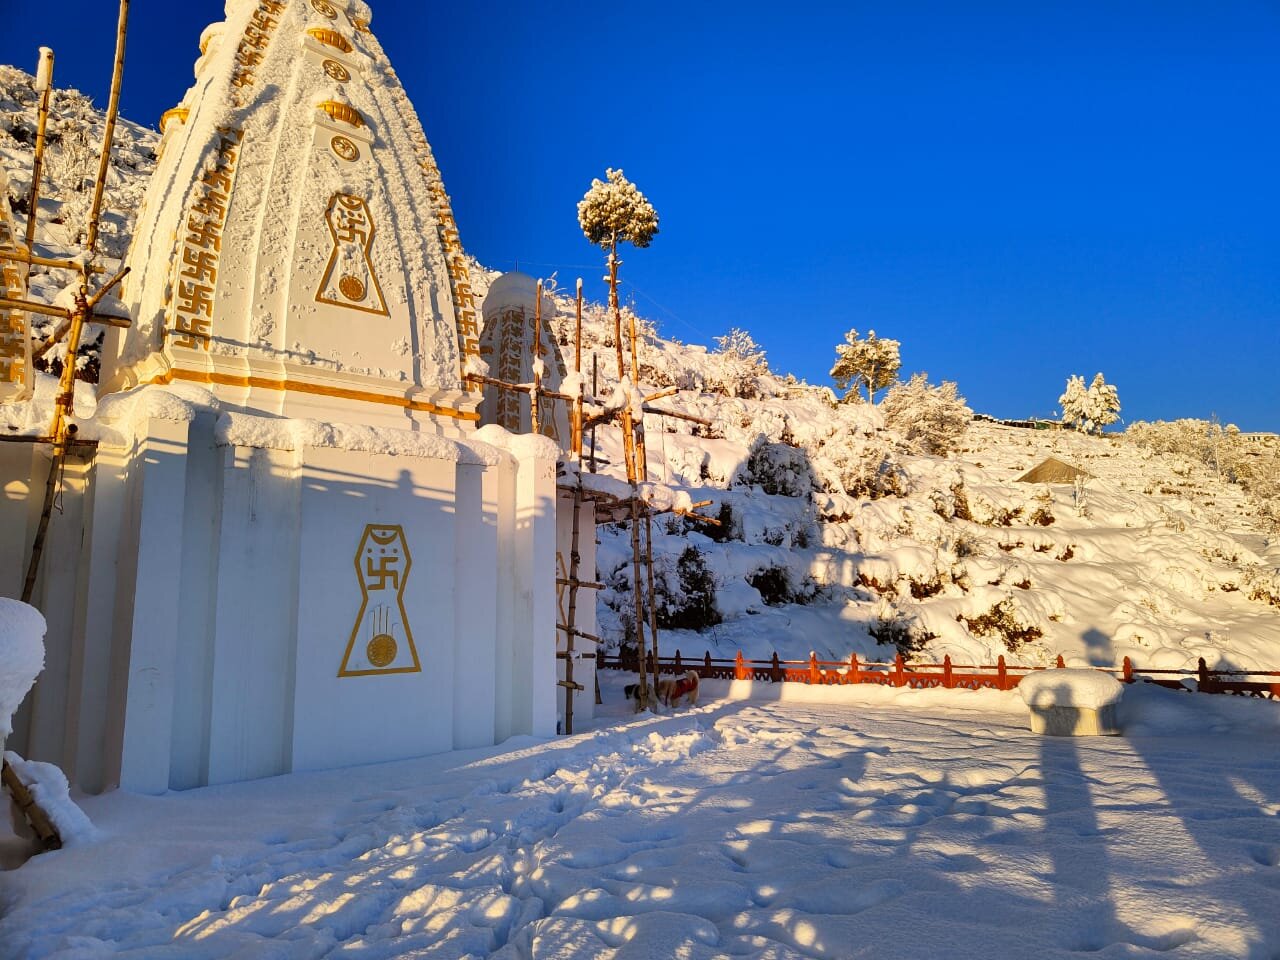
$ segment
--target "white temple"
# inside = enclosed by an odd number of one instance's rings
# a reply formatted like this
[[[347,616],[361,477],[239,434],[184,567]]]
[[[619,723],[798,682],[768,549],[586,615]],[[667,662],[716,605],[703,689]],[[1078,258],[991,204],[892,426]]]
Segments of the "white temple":
[[[480,350],[480,322],[448,197],[415,113],[370,28],[370,10],[359,0],[227,0],[227,20],[204,31],[194,85],[163,123],[162,154],[137,223],[124,293],[134,325],[107,337],[97,414],[80,422],[80,436],[98,441],[71,459],[34,602],[49,619],[47,664],[8,744],[30,758],[56,761],[86,791],[111,786],[155,792],[495,743],[513,734],[553,735],[556,725],[556,443],[478,425],[481,394],[465,390],[462,374]],[[0,524],[31,539],[49,459],[42,449],[7,443],[0,452]],[[6,549],[0,557],[0,592],[16,595],[26,551]]]

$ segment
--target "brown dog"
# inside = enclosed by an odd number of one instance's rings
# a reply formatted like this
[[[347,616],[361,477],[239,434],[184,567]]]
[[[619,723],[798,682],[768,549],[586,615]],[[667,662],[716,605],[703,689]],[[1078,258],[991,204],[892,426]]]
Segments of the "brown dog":
[[[689,670],[681,677],[666,679],[659,679],[658,684],[658,698],[669,707],[673,707],[677,705],[682,697],[686,697],[689,706],[696,706],[699,688],[699,674],[693,670]]]

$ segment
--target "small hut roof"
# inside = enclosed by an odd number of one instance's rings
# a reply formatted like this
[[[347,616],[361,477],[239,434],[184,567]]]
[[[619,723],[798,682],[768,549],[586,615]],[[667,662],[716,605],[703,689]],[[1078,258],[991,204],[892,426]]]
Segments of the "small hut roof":
[[[1085,471],[1064,462],[1054,457],[1049,457],[1017,478],[1017,482],[1038,483],[1073,483],[1077,477],[1087,478],[1092,476]]]

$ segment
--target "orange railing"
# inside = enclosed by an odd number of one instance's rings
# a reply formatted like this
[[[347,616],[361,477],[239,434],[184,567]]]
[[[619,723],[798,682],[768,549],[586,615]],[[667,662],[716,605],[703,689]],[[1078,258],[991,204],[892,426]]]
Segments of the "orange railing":
[[[678,649],[674,657],[658,657],[658,673],[679,674],[692,669],[705,679],[749,679],[766,682],[794,682],[831,685],[871,683],[897,687],[954,689],[958,688],[1010,690],[1016,687],[1024,675],[1045,668],[1007,664],[1002,655],[992,665],[954,665],[948,655],[941,663],[906,662],[900,653],[892,662],[861,661],[855,654],[845,661],[818,660],[812,653],[808,660],[794,661],[780,660],[775,652],[770,660],[746,660],[740,652],[733,659],[711,657],[709,650],[702,658],[684,658]],[[1095,667],[1128,684],[1141,680],[1176,689],[1190,689],[1183,681],[1192,679],[1200,692],[1280,699],[1280,671],[1209,670],[1204,659],[1200,657],[1197,670],[1148,669],[1136,667],[1128,656],[1119,667]],[[637,670],[637,661],[600,653],[599,664],[602,669]],[[1059,655],[1055,666],[1066,667],[1063,657]],[[646,659],[651,671],[653,662],[651,654]]]

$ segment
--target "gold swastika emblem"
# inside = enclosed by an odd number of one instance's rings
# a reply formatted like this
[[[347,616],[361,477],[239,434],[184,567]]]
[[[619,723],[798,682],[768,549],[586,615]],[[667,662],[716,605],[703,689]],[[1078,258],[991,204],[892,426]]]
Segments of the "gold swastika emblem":
[[[370,524],[365,526],[354,560],[362,601],[338,673],[339,677],[420,672],[421,666],[408,621],[403,601],[412,560],[401,525]]]

